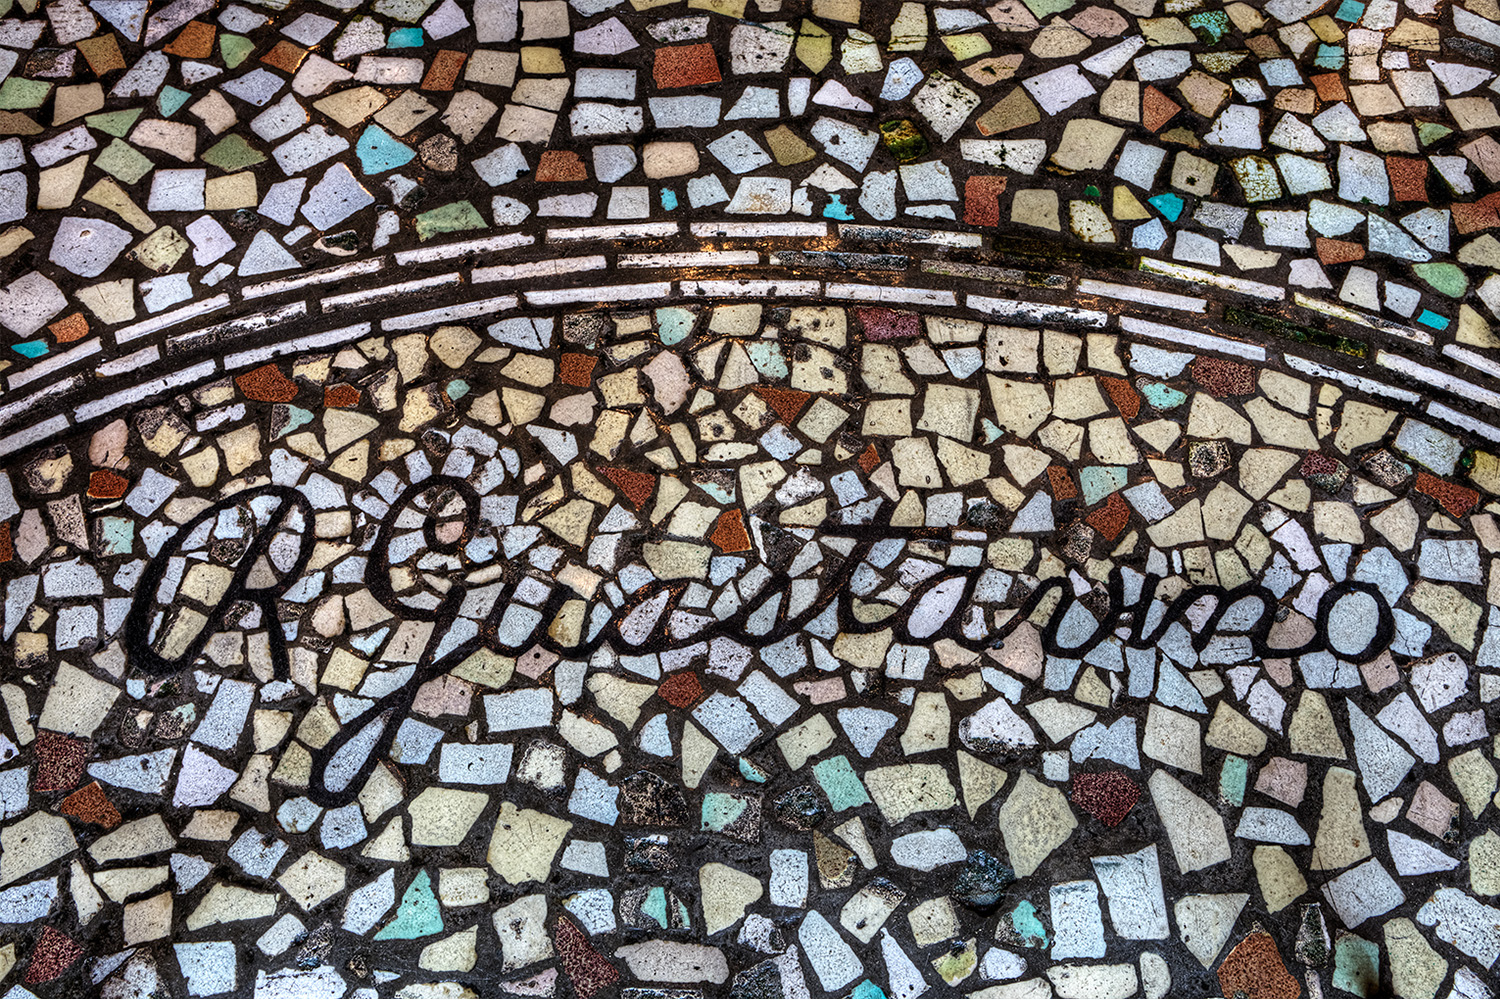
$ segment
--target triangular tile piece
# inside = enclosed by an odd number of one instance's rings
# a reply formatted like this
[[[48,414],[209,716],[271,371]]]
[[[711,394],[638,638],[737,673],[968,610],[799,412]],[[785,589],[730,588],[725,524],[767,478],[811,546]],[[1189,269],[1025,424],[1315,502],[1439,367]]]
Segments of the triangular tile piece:
[[[148,0],[94,0],[88,5],[92,10],[118,30],[130,41],[139,41],[144,24],[145,16],[149,6]]]
[[[242,276],[251,276],[297,268],[301,266],[293,255],[284,248],[268,231],[262,230],[256,234],[240,263],[238,273]]]
[[[1236,922],[1249,897],[1244,893],[1203,894],[1184,897],[1176,902],[1174,909],[1180,937],[1184,943],[1205,968],[1210,968],[1232,932]]]
[[[1180,105],[1153,86],[1147,86],[1142,96],[1142,124],[1152,132],[1157,132],[1182,110]]]
[[[995,767],[960,749],[958,753],[958,765],[961,787],[965,806],[972,820],[979,809],[997,794],[1008,778],[1007,772]]]

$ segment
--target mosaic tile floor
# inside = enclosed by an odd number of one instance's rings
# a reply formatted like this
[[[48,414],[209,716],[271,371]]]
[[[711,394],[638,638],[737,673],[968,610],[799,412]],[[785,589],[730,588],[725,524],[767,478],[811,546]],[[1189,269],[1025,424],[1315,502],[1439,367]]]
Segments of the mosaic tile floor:
[[[0,0],[0,995],[27,996],[436,997],[1494,997],[1500,979],[1500,5],[1494,0],[997,0]]]

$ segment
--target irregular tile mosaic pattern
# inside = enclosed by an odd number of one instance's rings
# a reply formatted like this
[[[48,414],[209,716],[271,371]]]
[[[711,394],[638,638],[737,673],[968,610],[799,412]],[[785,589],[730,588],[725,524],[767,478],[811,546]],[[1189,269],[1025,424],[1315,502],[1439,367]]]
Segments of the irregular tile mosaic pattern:
[[[1500,7],[1492,0],[874,2],[869,0],[0,1],[0,586],[0,989],[7,996],[1491,997],[1500,965],[1500,295]]]

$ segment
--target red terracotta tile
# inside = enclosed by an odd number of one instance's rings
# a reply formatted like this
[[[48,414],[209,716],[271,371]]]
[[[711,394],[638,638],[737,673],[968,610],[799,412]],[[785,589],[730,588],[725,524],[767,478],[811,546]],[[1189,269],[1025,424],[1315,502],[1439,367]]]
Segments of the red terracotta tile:
[[[1317,92],[1319,99],[1325,102],[1334,103],[1348,100],[1348,95],[1339,73],[1325,73],[1312,76],[1310,80]]]
[[[964,220],[966,224],[976,226],[999,226],[1001,216],[999,198],[1006,190],[1008,178],[1004,176],[977,175],[968,177],[965,183],[965,211]]]
[[[1317,237],[1315,241],[1317,255],[1321,263],[1326,266],[1362,260],[1366,254],[1366,249],[1363,243],[1321,237]]]
[[[588,177],[587,168],[577,152],[569,150],[547,150],[540,155],[535,178],[536,182],[569,182],[586,181]]]
[[[657,88],[672,89],[698,86],[720,82],[722,78],[717,59],[712,44],[705,42],[700,44],[664,47],[656,50],[653,67],[653,75]]]
[[[708,539],[723,552],[730,553],[748,551],[751,547],[751,541],[743,523],[743,513],[738,509],[730,509],[720,515]]]
[[[559,380],[565,384],[580,387],[589,387],[592,383],[592,374],[599,360],[597,356],[579,353],[567,353],[562,355],[559,370]]]
[[[238,376],[235,381],[241,392],[250,399],[265,402],[289,402],[297,397],[298,387],[293,380],[284,375],[275,364],[267,364]]]
[[[1107,540],[1113,542],[1125,528],[1130,516],[1130,507],[1117,491],[1110,494],[1103,503],[1086,517],[1085,521]]]
[[[129,480],[124,476],[111,470],[101,469],[91,471],[87,495],[93,499],[117,499],[124,496],[130,485]]]
[[[676,708],[685,709],[694,705],[703,694],[704,689],[697,675],[689,670],[682,670],[673,673],[659,685],[657,694]]]
[[[345,383],[341,383],[325,387],[324,394],[324,406],[330,408],[353,408],[358,406],[362,400],[363,392],[358,387]]]
[[[602,467],[598,470],[619,489],[637,510],[643,509],[655,491],[656,477],[650,474],[617,467]]]
[[[1232,950],[1218,969],[1217,975],[1225,998],[1246,997],[1295,999],[1302,995],[1301,984],[1288,970],[1271,935],[1261,930],[1249,935]]]
[[[1157,132],[1182,110],[1180,105],[1154,86],[1147,85],[1142,95],[1142,124],[1151,132]]]
[[[1047,470],[1051,491],[1055,500],[1067,500],[1076,498],[1079,494],[1078,489],[1066,467],[1059,465],[1050,465]]]
[[[1453,203],[1449,205],[1455,229],[1461,234],[1469,234],[1500,226],[1500,213],[1490,204],[1482,200],[1474,203]]]
[[[1127,422],[1135,420],[1139,414],[1141,403],[1141,396],[1130,384],[1127,379],[1104,376],[1099,376],[1098,381],[1121,415]]]
[[[427,91],[452,91],[467,58],[467,54],[459,51],[451,50],[441,50],[434,57],[420,85],[420,89]]]
[[[809,393],[803,391],[766,386],[756,388],[755,392],[777,413],[783,423],[790,425],[798,416],[810,397]]]
[[[1427,472],[1423,471],[1418,473],[1414,487],[1418,492],[1433,497],[1451,517],[1460,518],[1466,515],[1480,500],[1480,494],[1473,489],[1442,479]]]
[[[75,312],[50,324],[48,329],[59,344],[72,342],[82,339],[89,334],[89,326],[87,320],[81,312]]]
[[[74,817],[82,821],[109,829],[119,824],[122,819],[121,814],[104,792],[99,782],[94,781],[67,796],[60,804],[59,809],[62,814]]]
[[[1427,183],[1429,168],[1429,162],[1423,158],[1390,156],[1386,158],[1386,165],[1392,188],[1393,197],[1399,201],[1428,202]]]

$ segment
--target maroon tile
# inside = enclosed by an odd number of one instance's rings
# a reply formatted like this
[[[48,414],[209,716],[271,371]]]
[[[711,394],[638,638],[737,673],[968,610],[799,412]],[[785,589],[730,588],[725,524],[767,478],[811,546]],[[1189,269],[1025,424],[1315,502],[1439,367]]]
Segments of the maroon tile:
[[[1306,454],[1300,464],[1299,471],[1301,475],[1320,489],[1331,494],[1336,494],[1341,491],[1348,478],[1348,467],[1338,460],[1318,452],[1311,452]]]
[[[79,739],[40,729],[37,733],[34,748],[36,759],[36,770],[33,787],[35,791],[64,791],[74,788],[82,777],[87,760],[90,744],[88,740]]]
[[[1074,776],[1071,783],[1071,798],[1074,803],[1107,826],[1114,827],[1121,823],[1141,797],[1141,788],[1122,771],[1105,771],[1096,773],[1081,773]]]
[[[881,341],[916,337],[921,334],[921,321],[919,316],[913,313],[899,312],[883,307],[857,308],[856,313],[864,330],[866,340]]]
[[[560,917],[554,931],[556,948],[564,972],[571,981],[575,990],[580,997],[591,998],[612,988],[621,978],[618,970],[590,944],[585,934],[568,917]]]
[[[48,924],[33,949],[25,977],[25,982],[32,985],[50,982],[58,978],[83,956],[84,948],[67,935]]]
[[[1191,373],[1194,380],[1216,397],[1247,395],[1253,393],[1255,388],[1255,370],[1251,366],[1218,358],[1199,357],[1191,364]]]

